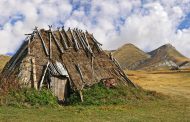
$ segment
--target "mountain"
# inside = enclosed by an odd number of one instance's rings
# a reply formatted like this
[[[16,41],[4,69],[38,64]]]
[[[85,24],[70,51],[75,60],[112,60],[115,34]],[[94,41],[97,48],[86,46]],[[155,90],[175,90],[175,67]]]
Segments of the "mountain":
[[[147,60],[151,57],[149,56],[151,55],[147,54],[134,45],[132,44],[126,44],[124,45],[115,51],[113,53],[114,58],[116,58],[120,64],[123,69],[127,68],[128,69],[136,69],[136,68],[139,64],[145,60]]]
[[[183,55],[178,51],[177,51],[175,47],[174,47],[170,44],[166,44],[162,46],[148,53],[148,54],[152,57],[146,60],[142,63],[139,65],[138,66],[136,69],[154,69],[152,70],[157,69],[171,69],[175,67],[178,68],[179,66],[183,66],[183,64],[188,64],[186,63],[190,62],[190,59],[189,59]]]
[[[4,55],[0,55],[0,73],[7,62],[8,62],[11,57],[9,56]]]

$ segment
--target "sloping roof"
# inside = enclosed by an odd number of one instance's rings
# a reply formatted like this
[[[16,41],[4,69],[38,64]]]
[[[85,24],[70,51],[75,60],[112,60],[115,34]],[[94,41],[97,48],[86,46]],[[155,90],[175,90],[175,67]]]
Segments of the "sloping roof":
[[[120,67],[120,66],[114,58],[114,60],[101,49],[101,44],[94,38],[93,34],[88,33],[87,31],[85,32],[79,29],[68,29],[68,31],[65,31],[64,28],[52,31],[51,28],[48,30],[41,29],[39,30],[36,28],[33,32],[27,39],[21,47],[9,62],[8,62],[3,71],[0,80],[4,79],[10,82],[17,81],[18,75],[21,70],[26,70],[25,68],[21,69],[20,68],[21,65],[26,62],[28,63],[27,66],[32,66],[32,72],[30,69],[27,71],[28,75],[31,75],[31,78],[27,78],[27,82],[31,82],[30,79],[35,79],[35,82],[42,84],[43,80],[46,80],[46,71],[49,70],[51,75],[68,76],[73,90],[81,90],[85,86],[90,86],[101,81],[102,79],[109,78],[113,78],[119,84],[130,85],[134,85],[127,77]],[[24,60],[27,58],[32,59],[32,61],[28,60]],[[32,78],[32,75],[36,75],[35,78]],[[46,67],[44,70],[44,65]],[[33,71],[34,69],[37,71]]]

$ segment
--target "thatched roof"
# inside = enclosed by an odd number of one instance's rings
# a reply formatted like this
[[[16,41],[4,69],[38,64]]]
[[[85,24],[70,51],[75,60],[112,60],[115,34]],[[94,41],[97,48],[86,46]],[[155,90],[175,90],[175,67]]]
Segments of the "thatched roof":
[[[108,55],[102,50],[101,45],[94,37],[93,35],[78,29],[69,29],[65,32],[64,28],[52,31],[51,26],[49,30],[40,29],[36,28],[31,34],[26,34],[28,36],[14,56],[10,60],[6,65],[2,71],[0,80],[5,82],[3,86],[4,87],[9,84],[9,86],[12,82],[16,82],[20,85],[31,85],[34,87],[36,83],[38,88],[42,87],[42,85],[46,83],[46,77],[55,75],[67,75],[70,81],[70,85],[73,90],[81,90],[85,86],[90,86],[103,80],[110,79],[114,79],[118,84],[127,85],[134,85],[126,76],[115,59],[110,55]]]

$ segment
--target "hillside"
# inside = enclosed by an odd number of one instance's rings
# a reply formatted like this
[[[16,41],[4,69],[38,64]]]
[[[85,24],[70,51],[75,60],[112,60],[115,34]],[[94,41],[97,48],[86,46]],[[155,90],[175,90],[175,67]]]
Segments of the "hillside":
[[[0,56],[0,72],[1,72],[6,63],[9,61],[10,57],[11,56],[1,55]]]
[[[183,55],[178,51],[170,44],[165,44],[167,45],[164,45],[148,53],[150,56],[151,54],[151,58],[150,58],[142,63],[136,68],[139,69],[171,69],[173,67],[177,67],[184,63],[185,62],[189,62],[190,60],[186,57]]]
[[[121,66],[124,70],[125,68],[130,69],[135,69],[139,64],[145,60],[149,59],[151,57],[149,56],[151,55],[147,54],[134,45],[132,44],[126,44],[124,45],[115,51],[114,51],[113,55],[118,61],[121,65]]]

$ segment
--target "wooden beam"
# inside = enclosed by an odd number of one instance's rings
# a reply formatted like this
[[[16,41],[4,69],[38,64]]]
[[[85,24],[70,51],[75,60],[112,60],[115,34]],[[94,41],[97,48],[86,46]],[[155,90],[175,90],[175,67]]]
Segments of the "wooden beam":
[[[31,52],[30,49],[31,38],[29,36],[28,43],[28,54],[29,56]]]
[[[79,94],[80,96],[81,102],[84,102],[83,95],[81,90],[79,90]]]
[[[79,73],[81,79],[83,83],[85,83],[84,78],[82,72],[80,68],[80,65],[79,64],[75,64],[75,66],[77,70]]]
[[[38,35],[39,36],[42,43],[43,47],[45,51],[45,53],[48,57],[49,55],[49,54],[44,41],[40,32],[37,28],[37,26],[35,29]]]
[[[39,83],[39,89],[41,90],[44,79],[49,65],[51,63],[48,61],[42,75],[41,79]]]
[[[69,32],[70,32],[73,39],[75,50],[78,51],[79,49],[78,43],[77,42],[75,38],[71,29],[69,27]]]
[[[68,46],[64,37],[60,30],[58,28],[58,31],[62,39],[64,47],[67,51],[68,47]]]
[[[32,83],[31,83],[33,88],[37,89],[38,88],[37,85],[36,70],[35,58],[31,58],[32,68]]]
[[[61,53],[64,53],[64,51],[60,45],[59,45],[58,41],[55,36],[53,32],[50,30],[50,31],[55,42]]]
[[[72,45],[72,41],[69,37],[65,30],[64,31],[64,27],[62,27],[62,31],[65,35],[69,43],[69,47],[73,46]]]
[[[52,36],[50,32],[48,33],[49,37],[49,58],[52,59]]]

